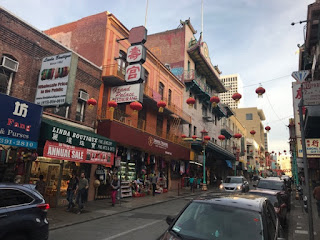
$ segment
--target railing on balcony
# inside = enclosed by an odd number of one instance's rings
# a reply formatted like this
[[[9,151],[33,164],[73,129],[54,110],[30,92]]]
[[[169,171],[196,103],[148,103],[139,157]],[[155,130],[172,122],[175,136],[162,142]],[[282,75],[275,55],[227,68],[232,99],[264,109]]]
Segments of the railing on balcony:
[[[183,81],[185,82],[192,81],[192,80],[196,81],[198,85],[201,89],[204,92],[211,96],[213,95],[213,91],[211,87],[207,84],[206,83],[206,79],[203,77],[197,74],[195,70],[185,70],[183,76]]]
[[[147,123],[145,119],[140,118],[136,119],[122,111],[118,109],[114,109],[113,121],[120,122],[128,126],[135,128],[153,135],[156,135],[162,138],[170,141],[177,144],[181,145],[185,147],[190,147],[190,144],[185,142],[180,138],[181,134],[181,132],[176,133],[178,134],[173,134],[167,133],[162,129],[160,128],[147,126]],[[104,118],[105,119],[110,119],[109,115]]]
[[[233,132],[224,122],[221,127],[221,132],[224,133],[222,132],[226,132],[231,136],[233,136]]]
[[[123,80],[125,79],[125,67],[122,66],[117,64],[110,64],[108,65],[104,65],[102,68],[102,76],[114,76],[118,77]]]
[[[185,112],[180,108],[174,104],[165,97],[160,94],[155,90],[149,87],[150,86],[145,86],[144,89],[144,94],[151,98],[157,102],[161,100],[165,101],[167,104],[167,106],[165,107],[178,116],[179,116],[183,119],[188,122],[191,122],[191,116]]]
[[[195,39],[191,39],[191,40],[188,45],[189,45],[189,48],[195,45],[196,43],[197,45],[197,40]]]

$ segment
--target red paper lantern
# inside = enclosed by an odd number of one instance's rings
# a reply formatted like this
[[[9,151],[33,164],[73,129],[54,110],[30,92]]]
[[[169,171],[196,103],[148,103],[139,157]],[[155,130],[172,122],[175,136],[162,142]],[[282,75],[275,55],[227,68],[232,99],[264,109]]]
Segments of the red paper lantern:
[[[286,150],[284,150],[284,153],[286,153]]]
[[[134,101],[136,102],[131,102],[130,104],[130,108],[132,109],[134,114],[137,114],[138,111],[142,110],[142,104],[140,102]]]
[[[163,112],[163,111],[167,104],[165,104],[167,103],[161,100],[157,103],[157,107],[159,108],[159,112]]]
[[[204,136],[204,140],[206,141],[208,141],[212,138],[209,136]]]
[[[242,137],[243,136],[239,133],[235,133],[237,134],[234,134],[234,138],[238,139]]]
[[[183,135],[182,133],[181,138],[186,138],[187,137],[184,133]]]
[[[266,126],[265,129],[268,133],[271,129],[271,127],[270,126]]]
[[[259,86],[256,90],[257,95],[258,93],[258,97],[262,97],[265,92],[265,89],[264,88],[260,86],[260,88]]]
[[[271,152],[274,153],[274,151]]]
[[[116,101],[112,100],[110,100],[107,105],[108,105],[109,108],[112,113],[117,106],[118,105]]]
[[[192,138],[194,141],[196,140],[197,136],[195,135],[193,135]]]
[[[246,150],[242,151],[245,153],[246,153]]]
[[[195,103],[196,101],[194,98],[190,97],[186,100],[186,102],[189,106],[190,109]]]
[[[253,151],[254,150],[250,150],[251,154]]]
[[[225,140],[225,136],[224,135],[220,135],[219,134],[218,139],[221,141]]]
[[[212,102],[212,107],[214,107],[215,108],[218,104],[220,102],[220,98],[217,96],[212,96],[210,99],[211,104]]]
[[[232,99],[236,101],[237,103],[242,97],[243,96],[239,93],[235,93],[232,95]]]
[[[256,132],[255,130],[251,130],[250,133],[250,134],[254,136]]]
[[[96,104],[97,106],[97,101],[93,98],[91,98],[87,100],[87,104],[89,105],[89,108],[93,108]]]

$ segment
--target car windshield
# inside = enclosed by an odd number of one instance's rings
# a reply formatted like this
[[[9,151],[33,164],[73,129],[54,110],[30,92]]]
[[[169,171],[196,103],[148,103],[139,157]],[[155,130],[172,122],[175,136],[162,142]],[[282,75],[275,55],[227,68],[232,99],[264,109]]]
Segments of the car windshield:
[[[254,239],[256,240],[263,239],[262,233],[263,231],[261,215],[256,212],[241,209],[228,206],[224,206],[207,203],[193,202],[183,212],[174,225],[171,230],[184,239],[212,240],[216,239],[231,240],[235,239],[240,240]]]
[[[275,190],[284,190],[284,185],[283,187],[284,183],[281,181],[268,181],[260,180],[257,186],[259,188]]]
[[[242,183],[242,179],[240,178],[226,178],[225,183]]]

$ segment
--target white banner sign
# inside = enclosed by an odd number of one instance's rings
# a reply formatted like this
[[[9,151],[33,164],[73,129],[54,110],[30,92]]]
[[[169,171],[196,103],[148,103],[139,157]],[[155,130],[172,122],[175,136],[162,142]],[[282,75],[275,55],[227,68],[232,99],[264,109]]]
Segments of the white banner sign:
[[[312,105],[320,105],[320,81],[312,81],[310,82],[304,82],[303,85],[303,94],[304,104],[305,106]]]
[[[294,118],[296,134],[297,137],[301,137],[300,124],[299,112],[299,108],[298,106],[300,102],[301,98],[301,84],[296,82],[292,82],[292,86],[293,104]]]
[[[135,101],[143,102],[143,84],[133,84],[131,85],[119,86],[111,88],[110,99],[115,101],[118,103],[132,102]]]
[[[45,57],[42,62],[38,83],[35,101],[35,103],[44,106],[54,106],[61,105],[65,104],[66,100],[68,85],[72,53],[68,52],[63,54],[53,56]]]
[[[307,157],[310,158],[320,158],[320,139],[318,138],[309,138],[311,139],[306,139],[306,143]],[[297,139],[298,157],[301,158],[303,157],[302,145],[302,141],[301,138],[297,138]]]

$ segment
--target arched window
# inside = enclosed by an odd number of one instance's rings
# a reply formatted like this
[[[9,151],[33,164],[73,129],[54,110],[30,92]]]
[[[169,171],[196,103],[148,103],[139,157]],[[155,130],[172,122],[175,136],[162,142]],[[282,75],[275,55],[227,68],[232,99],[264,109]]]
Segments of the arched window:
[[[10,95],[12,83],[14,78],[14,75],[18,70],[19,63],[18,62],[13,56],[9,55],[3,55],[0,60],[0,93]]]
[[[168,91],[168,105],[171,105],[172,101],[172,91],[170,88]]]
[[[162,101],[163,100],[164,94],[164,84],[160,82],[159,85],[159,91],[158,91],[161,96]]]

